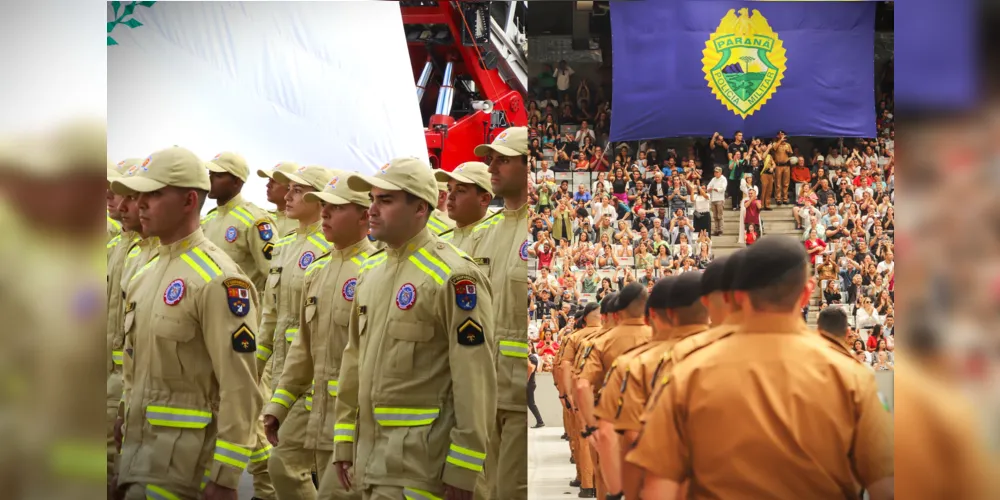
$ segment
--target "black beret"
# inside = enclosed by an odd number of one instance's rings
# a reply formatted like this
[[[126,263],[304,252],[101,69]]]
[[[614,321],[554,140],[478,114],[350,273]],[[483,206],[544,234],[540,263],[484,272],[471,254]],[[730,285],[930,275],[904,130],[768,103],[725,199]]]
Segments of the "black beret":
[[[614,312],[612,308],[617,299],[618,293],[616,292],[611,292],[604,297],[600,304],[600,315],[609,314],[612,312]]]
[[[636,300],[637,300],[644,290],[646,288],[637,282],[630,283],[620,290],[613,312],[618,312],[624,310]]]
[[[724,291],[728,291],[728,283],[724,283],[724,278],[725,274],[724,270],[726,263],[730,257],[728,256],[721,256],[712,260],[705,269],[701,279],[701,295],[705,296],[715,292]]]
[[[668,308],[667,303],[672,292],[673,286],[677,276],[664,276],[656,281],[649,295],[647,302],[647,313],[649,309],[656,309],[658,310]]]
[[[580,319],[584,318],[595,310],[601,306],[596,302],[588,302],[580,311]]]
[[[743,263],[736,272],[733,284],[733,290],[748,291],[765,287],[780,282],[787,273],[797,270],[802,270],[808,262],[808,255],[801,241],[791,236],[777,235],[763,236],[756,242],[742,252]]]
[[[656,283],[649,299],[650,307],[654,309],[672,309],[690,306],[698,301],[701,296],[703,273],[692,271],[677,275],[663,278]],[[667,281],[664,287],[660,285],[662,281]]]
[[[744,255],[745,249],[739,250],[729,255],[724,264],[721,282],[721,291],[734,291],[738,289],[734,287],[735,283],[735,278],[744,261]]]

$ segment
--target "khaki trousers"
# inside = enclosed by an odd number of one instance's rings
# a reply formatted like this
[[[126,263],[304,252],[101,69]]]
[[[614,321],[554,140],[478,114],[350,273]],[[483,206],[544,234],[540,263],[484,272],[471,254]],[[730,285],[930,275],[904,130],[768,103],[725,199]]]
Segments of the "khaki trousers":
[[[315,465],[319,482],[319,486],[317,494],[317,498],[323,500],[359,500],[362,496],[354,484],[355,489],[351,491],[345,491],[340,482],[336,467],[332,462],[333,451],[314,450],[315,461]]]
[[[775,196],[777,201],[788,202],[788,194],[790,179],[790,166],[775,166],[777,189]]]
[[[771,173],[761,173],[760,177],[762,188],[762,192],[760,198],[764,207],[766,208],[770,208],[771,201],[774,188],[774,175]]]
[[[279,444],[272,449],[272,453],[268,461],[268,471],[278,500],[316,500],[318,490],[312,480],[312,472],[315,459],[314,450],[304,448],[304,436],[310,412],[306,411],[303,405],[304,398],[300,398],[292,407],[278,431]]]
[[[195,497],[186,496],[164,488],[158,491],[154,485],[147,496],[147,489],[148,485],[136,483],[131,483],[121,487],[124,491],[124,500],[142,500],[166,498],[176,498],[180,500],[196,500]],[[162,495],[159,491],[165,491],[173,497]]]
[[[411,498],[422,500],[425,498],[444,498],[444,492],[424,492],[420,490],[411,490],[396,486],[384,486],[380,485],[368,487],[363,493],[361,497],[365,500],[401,500]],[[429,494],[434,496],[427,496]]]
[[[719,233],[723,233],[724,217],[724,201],[713,201],[711,204],[711,215],[713,220],[714,230]]]
[[[500,500],[518,500],[527,498],[527,447],[527,410],[515,411],[498,409],[494,431],[491,438],[485,477],[493,499]],[[496,457],[495,468],[489,471],[489,455]],[[481,489],[477,486],[477,493]]]
[[[606,498],[608,491],[601,471],[599,455],[596,448],[587,444],[592,457],[595,480],[595,484],[597,496],[596,498],[601,499]]]

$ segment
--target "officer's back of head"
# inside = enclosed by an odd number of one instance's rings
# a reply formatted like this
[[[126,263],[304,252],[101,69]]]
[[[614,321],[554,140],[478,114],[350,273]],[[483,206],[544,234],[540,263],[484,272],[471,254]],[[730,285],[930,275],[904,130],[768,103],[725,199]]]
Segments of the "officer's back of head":
[[[840,307],[828,307],[819,312],[817,323],[817,328],[820,333],[845,344],[847,340],[848,324],[847,314]]]
[[[733,286],[738,303],[744,311],[756,313],[789,314],[801,314],[801,309],[808,301],[812,291],[809,278],[808,257],[803,245],[793,237],[771,235],[763,237],[754,244],[743,251],[742,261],[736,271]]]
[[[616,308],[621,320],[642,318],[644,315],[648,294],[645,287],[636,282],[632,282],[624,287],[619,293],[616,303]]]
[[[693,272],[688,272],[675,276],[664,277],[658,280],[649,296],[648,303],[651,319],[655,324],[656,334],[660,336],[662,328],[674,328],[691,325],[706,324],[709,318],[709,311],[702,301],[703,273]]]
[[[609,325],[613,324],[617,305],[618,292],[611,292],[605,296],[600,305],[600,312],[603,325]]]
[[[742,257],[742,250],[729,255],[718,257],[712,260],[701,275],[701,303],[708,311],[712,325],[718,325],[725,321],[734,308],[735,302],[732,295],[732,289],[733,279]]]
[[[576,323],[581,327],[599,326],[600,322],[601,306],[596,302],[589,302],[578,312],[580,318]]]

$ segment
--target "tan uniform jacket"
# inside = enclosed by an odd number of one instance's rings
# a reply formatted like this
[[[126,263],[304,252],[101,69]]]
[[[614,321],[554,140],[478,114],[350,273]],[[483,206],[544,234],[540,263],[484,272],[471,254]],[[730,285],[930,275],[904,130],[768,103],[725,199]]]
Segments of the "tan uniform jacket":
[[[489,212],[480,220],[463,227],[456,226],[440,235],[441,239],[450,242],[460,249],[473,256],[477,254],[478,246],[485,233],[484,231],[475,231],[476,228],[493,214]]]
[[[528,313],[528,282],[527,271],[528,249],[528,204],[514,210],[506,209],[496,213],[474,228],[474,232],[485,232],[474,257],[487,269],[493,292],[496,327],[496,366],[498,393],[497,408],[502,410],[527,412],[527,359],[529,348],[527,335]]]
[[[195,497],[208,480],[228,488],[237,488],[255,443],[254,427],[262,405],[254,364],[255,336],[257,329],[257,295],[248,279],[224,252],[205,237],[201,229],[175,243],[160,246],[152,260],[137,271],[127,289],[124,323],[127,341],[124,368],[129,380],[123,405],[125,425],[118,484],[150,484],[146,494],[165,496],[159,489],[178,496]]]
[[[262,324],[262,338],[270,339],[272,352],[270,356],[271,366],[271,384],[272,396],[269,402],[284,406],[296,413],[296,421],[304,423],[309,419],[299,412],[311,411],[313,386],[308,387],[304,397],[278,392],[278,385],[281,379],[289,347],[298,335],[301,309],[303,300],[305,273],[308,267],[331,248],[331,244],[327,242],[320,228],[321,221],[317,221],[306,228],[303,234],[297,230],[280,239],[275,245],[271,268],[265,290],[268,296],[265,302]],[[286,428],[285,436],[299,446],[304,446],[305,432],[288,432]],[[261,348],[257,354],[262,355]]]
[[[572,364],[573,370],[573,377],[574,381],[579,378],[587,360],[593,351],[594,341],[615,327],[605,325],[586,334],[580,335],[576,343],[575,356]]]
[[[258,293],[262,293],[270,264],[271,254],[278,235],[275,222],[269,213],[245,199],[240,194],[227,203],[212,209],[202,220],[202,227],[207,238],[226,252],[229,256],[250,278]]]
[[[563,360],[571,363],[575,360],[580,339],[597,331],[600,327],[584,327],[566,336],[561,345],[555,361],[555,366],[560,366]],[[564,394],[572,390],[571,388],[567,388],[561,387],[561,381],[557,380],[557,385]]]
[[[361,267],[349,328],[350,338],[341,366],[336,427],[340,431],[356,424],[356,445],[338,440],[333,460],[355,462],[356,483],[365,486],[383,485],[401,487],[409,498],[443,497],[443,483],[472,492],[485,463],[488,439],[496,411],[496,377],[492,363],[493,309],[490,283],[468,255],[433,235],[428,227],[399,249],[388,249],[371,256]]]
[[[455,221],[449,218],[445,212],[435,208],[428,220],[427,226],[434,234],[439,235],[455,227]]]
[[[765,319],[744,319],[738,331],[693,353],[676,366],[657,397],[649,405],[642,434],[626,459],[655,475],[678,482],[690,477],[691,498],[848,498],[857,496],[859,479],[863,486],[893,474],[892,416],[881,403],[873,373],[814,332],[808,331],[800,318],[774,317]],[[777,476],[767,471],[783,471]]]
[[[645,325],[642,318],[625,319],[616,327],[593,341],[593,348],[584,363],[580,378],[589,381],[596,394],[602,386],[606,376],[612,368],[615,361],[620,355],[638,345],[648,342],[652,335],[651,328]]]
[[[339,374],[342,356],[348,341],[348,324],[355,295],[358,272],[361,265],[374,251],[366,237],[356,244],[340,250],[333,249],[313,262],[305,272],[305,299],[301,309],[298,334],[289,349],[275,394],[280,395],[265,406],[264,413],[273,415],[282,423],[288,413],[287,399],[297,400],[307,395],[314,384],[319,390],[314,391],[305,439],[305,448],[332,451],[335,439],[353,442],[354,431],[335,433],[334,409],[339,389]]]
[[[107,399],[109,406],[117,407],[120,403],[123,390],[122,373],[122,366],[124,355],[125,334],[124,327],[124,296],[130,281],[135,272],[151,258],[152,253],[158,245],[158,238],[153,238],[139,239],[132,243],[123,257],[122,269],[118,279],[118,295],[120,306],[116,310],[108,309],[109,321],[113,322],[114,330],[110,332],[109,347],[112,363],[107,386]]]
[[[107,262],[107,302],[108,306],[107,323],[107,357],[106,369],[109,376],[122,361],[120,347],[117,353],[112,350],[115,339],[121,337],[122,324],[121,319],[123,299],[123,289],[121,285],[121,281],[127,253],[139,238],[137,234],[126,231],[114,236],[107,244],[108,257]],[[120,396],[120,383],[118,389],[113,396],[109,391],[109,405],[117,407],[116,399]]]
[[[298,223],[296,220],[288,218],[283,211],[272,210],[267,212],[274,221],[275,227],[274,235],[279,236],[287,234],[298,227]]]
[[[107,223],[107,241],[109,242],[116,236],[120,234],[122,227],[120,222],[111,218],[110,215],[106,215]]]

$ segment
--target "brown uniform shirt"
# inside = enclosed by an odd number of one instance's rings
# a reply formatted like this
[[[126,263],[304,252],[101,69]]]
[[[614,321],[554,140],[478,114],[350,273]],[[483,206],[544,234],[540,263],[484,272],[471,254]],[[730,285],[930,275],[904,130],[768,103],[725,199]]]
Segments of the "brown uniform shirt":
[[[579,336],[575,345],[575,349],[574,358],[572,363],[573,377],[574,382],[581,375],[585,362],[589,356],[593,349],[593,341],[611,330],[614,326],[605,325],[588,334]]]
[[[690,498],[849,498],[857,495],[856,477],[864,486],[893,474],[893,449],[892,418],[881,403],[872,371],[832,347],[830,342],[806,330],[801,318],[745,319],[737,332],[690,355],[683,363],[677,364],[659,396],[649,405],[642,434],[625,459],[655,475],[678,482],[690,478]]]
[[[587,358],[580,376],[581,378],[589,381],[596,392],[601,387],[603,380],[617,358],[626,351],[649,340],[652,336],[651,328],[645,325],[642,318],[625,319],[615,328],[607,332],[593,342],[593,351]]]
[[[789,166],[789,158],[793,151],[791,145],[786,142],[782,145],[774,145],[770,153],[774,160],[777,166]]]

